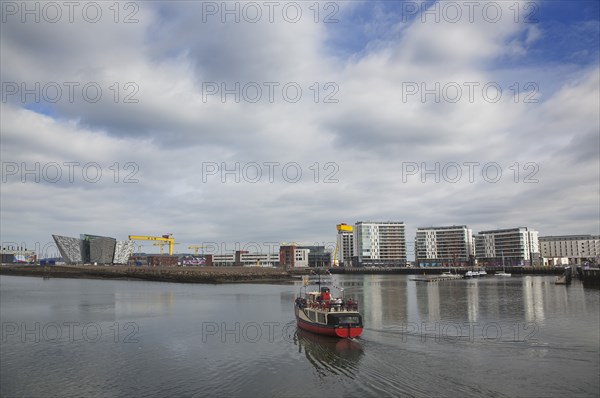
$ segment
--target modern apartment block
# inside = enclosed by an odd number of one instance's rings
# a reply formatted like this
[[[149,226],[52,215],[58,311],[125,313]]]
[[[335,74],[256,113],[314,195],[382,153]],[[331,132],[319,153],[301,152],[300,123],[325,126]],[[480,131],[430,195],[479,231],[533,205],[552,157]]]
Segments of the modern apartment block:
[[[447,226],[418,228],[416,234],[415,242],[416,260],[416,265],[420,267],[435,266],[467,266],[472,265],[475,253],[474,243],[472,230],[464,226]]]
[[[339,224],[336,226],[337,230],[336,244],[337,256],[336,260],[338,264],[333,265],[346,266],[352,266],[353,246],[353,227],[349,225],[343,224]]]
[[[406,266],[406,251],[405,226],[403,222],[361,222],[356,223],[353,230],[353,266],[378,266],[382,267],[393,266]]]
[[[532,229],[527,227],[520,227],[516,228],[492,230],[488,231],[481,231],[475,236],[476,256],[479,265],[494,265],[501,266],[504,258],[504,264],[507,266],[521,266],[535,264],[539,259],[540,255],[538,237],[538,231]]]
[[[286,267],[292,267],[296,268],[303,267],[301,268],[308,267],[309,263],[309,254],[310,250],[305,248],[300,248],[294,244],[290,244],[288,245],[281,245],[279,253],[279,265]]]
[[[545,265],[563,265],[572,264],[593,263],[598,264],[600,259],[600,236],[596,235],[567,235],[563,236],[547,236],[539,238],[541,253]]]

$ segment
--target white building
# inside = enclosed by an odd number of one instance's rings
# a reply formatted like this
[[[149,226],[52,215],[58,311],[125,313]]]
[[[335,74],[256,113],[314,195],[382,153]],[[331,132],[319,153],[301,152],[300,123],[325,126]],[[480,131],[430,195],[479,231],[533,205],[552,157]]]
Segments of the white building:
[[[338,264],[333,265],[348,266],[352,266],[353,246],[353,230],[352,226],[344,224],[338,224],[337,227],[337,239],[336,246],[337,254],[336,252],[337,260]]]
[[[233,253],[230,253],[226,254],[215,254],[211,256],[213,256],[212,261],[213,266],[233,266],[235,263],[235,254]]]
[[[594,262],[598,265],[600,254],[600,236],[588,235],[566,235],[564,236],[548,236],[539,238],[541,253],[545,265],[556,265],[579,264],[587,262]]]
[[[256,266],[271,267],[279,265],[279,253],[245,253],[241,252],[239,260],[236,265],[247,266]]]
[[[298,268],[299,267],[303,268],[309,266],[309,257],[310,249],[300,248],[295,248],[295,256],[294,267]]]
[[[234,253],[218,254],[214,254],[212,262],[214,266],[263,266],[268,267],[277,266],[279,263],[279,253],[250,253],[246,251],[237,251]]]
[[[506,266],[511,266],[532,265],[532,259],[534,264],[539,260],[540,254],[538,238],[538,231],[532,229],[527,227],[519,227],[517,228],[492,230],[479,232],[475,237],[476,255],[478,263],[492,265],[502,265],[503,257]]]
[[[353,234],[353,266],[406,266],[406,253],[405,226],[403,222],[391,222],[357,222],[354,227]]]
[[[468,265],[475,253],[474,243],[472,230],[464,226],[449,226],[418,228],[416,234],[415,241],[416,259],[416,266],[464,266]]]
[[[289,244],[283,244],[280,246],[279,257],[279,264],[284,267],[304,268],[309,266],[309,257],[310,249],[306,248],[302,248],[298,247],[294,242]]]

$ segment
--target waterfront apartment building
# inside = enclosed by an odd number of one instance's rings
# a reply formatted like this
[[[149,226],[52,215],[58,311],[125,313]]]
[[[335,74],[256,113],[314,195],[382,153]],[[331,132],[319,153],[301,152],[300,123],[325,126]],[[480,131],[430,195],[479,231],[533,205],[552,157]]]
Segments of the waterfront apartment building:
[[[468,266],[473,265],[475,251],[472,230],[464,226],[447,226],[418,228],[415,236],[416,266],[420,267],[435,266]]]
[[[490,265],[501,266],[503,262],[507,266],[521,266],[535,264],[539,261],[540,256],[538,236],[538,231],[532,229],[527,227],[516,227],[518,228],[503,229],[484,231],[480,231],[475,237],[476,258],[479,265]]]
[[[353,246],[353,227],[349,225],[341,223],[336,226],[337,230],[336,245],[336,255],[338,257],[334,260],[338,263],[333,265],[346,266],[352,266]]]
[[[310,249],[298,247],[296,244],[288,244],[286,245],[281,245],[279,253],[279,264],[285,267],[304,268],[309,266],[309,255]]]
[[[541,254],[545,265],[561,265],[591,263],[597,265],[600,261],[600,236],[596,235],[565,235],[563,236],[547,236],[539,238]]]
[[[379,266],[383,267],[394,266],[406,266],[407,260],[406,253],[405,227],[404,222],[361,222],[356,223],[353,229],[353,266]]]

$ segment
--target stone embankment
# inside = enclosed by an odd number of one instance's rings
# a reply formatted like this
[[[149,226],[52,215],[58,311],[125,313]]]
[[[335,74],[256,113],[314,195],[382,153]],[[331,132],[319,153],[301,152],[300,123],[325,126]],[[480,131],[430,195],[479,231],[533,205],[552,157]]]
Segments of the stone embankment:
[[[299,279],[293,277],[286,270],[279,268],[253,267],[138,267],[116,266],[41,266],[19,265],[1,265],[0,270],[0,275],[37,276],[52,278],[75,278],[143,280],[188,283],[290,283]]]

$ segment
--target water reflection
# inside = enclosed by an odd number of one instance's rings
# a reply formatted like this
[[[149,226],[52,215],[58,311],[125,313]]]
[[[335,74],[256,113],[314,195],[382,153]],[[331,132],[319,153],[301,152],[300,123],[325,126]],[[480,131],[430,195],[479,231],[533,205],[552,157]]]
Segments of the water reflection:
[[[172,291],[163,292],[159,291],[154,292],[151,291],[147,292],[137,292],[134,294],[117,292],[114,296],[115,315],[122,317],[140,316],[149,315],[155,316],[168,314],[171,311],[174,304],[174,296]]]
[[[297,329],[294,339],[294,344],[297,345],[299,353],[304,353],[306,358],[321,377],[327,376],[332,374],[337,375],[343,374],[353,379],[358,367],[358,363],[363,354],[363,349],[361,345],[357,340],[349,339],[339,339],[327,336],[319,335]]]
[[[469,280],[467,288],[467,318],[469,322],[477,322],[479,315],[479,285],[477,280]]]
[[[546,282],[539,279],[535,279],[530,276],[523,277],[523,293],[525,314],[525,318],[527,322],[543,321],[545,319],[544,302],[544,292],[542,288],[542,282]]]

